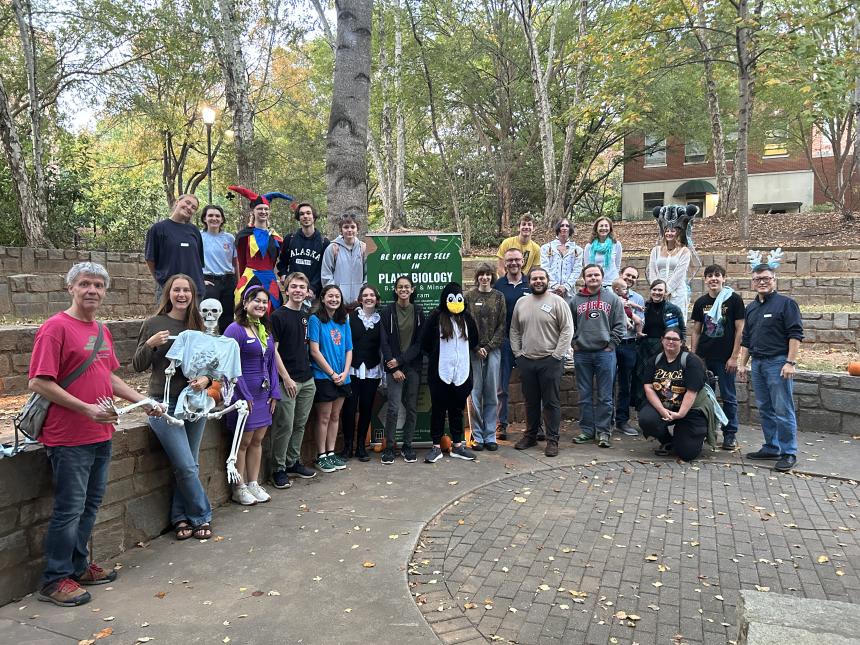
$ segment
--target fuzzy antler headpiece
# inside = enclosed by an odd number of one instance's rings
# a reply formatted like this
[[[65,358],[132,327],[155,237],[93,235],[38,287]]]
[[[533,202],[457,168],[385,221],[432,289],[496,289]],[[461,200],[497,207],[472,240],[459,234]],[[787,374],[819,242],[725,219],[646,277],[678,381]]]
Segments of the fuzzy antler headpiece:
[[[653,215],[658,221],[660,236],[662,237],[666,230],[671,228],[676,229],[681,229],[689,239],[691,230],[691,224],[693,219],[699,211],[696,205],[690,204],[688,205],[670,205],[654,208]]]
[[[747,255],[750,265],[752,271],[767,270],[775,271],[780,265],[784,255],[781,247],[777,247],[769,252],[767,262],[763,262],[762,251],[754,250],[750,250]]]

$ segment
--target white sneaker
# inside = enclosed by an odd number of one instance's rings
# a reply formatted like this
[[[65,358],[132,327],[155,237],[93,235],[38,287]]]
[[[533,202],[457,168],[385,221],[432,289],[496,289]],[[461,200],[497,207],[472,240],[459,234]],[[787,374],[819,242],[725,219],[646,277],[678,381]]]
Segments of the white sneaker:
[[[262,486],[260,486],[255,480],[247,485],[247,489],[254,498],[260,503],[264,503],[270,501],[271,497]]]
[[[232,497],[233,501],[239,504],[248,506],[257,504],[258,502],[257,498],[251,494],[247,485],[242,484],[234,487]]]

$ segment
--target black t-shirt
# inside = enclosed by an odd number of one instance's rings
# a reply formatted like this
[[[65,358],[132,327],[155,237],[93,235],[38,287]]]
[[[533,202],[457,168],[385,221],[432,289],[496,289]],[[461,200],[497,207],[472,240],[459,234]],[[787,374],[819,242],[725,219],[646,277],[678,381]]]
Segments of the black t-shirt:
[[[691,319],[696,322],[701,323],[702,327],[696,350],[696,354],[704,359],[724,361],[728,360],[731,356],[735,340],[735,321],[744,319],[745,313],[745,306],[741,297],[735,292],[721,304],[721,317],[719,322],[714,321],[708,314],[716,299],[707,293],[697,299],[693,307]]]
[[[688,354],[687,358],[686,367],[682,367],[682,352],[678,355],[674,361],[668,362],[665,354],[661,353],[656,363],[651,359],[645,371],[645,387],[653,387],[665,408],[670,411],[677,412],[680,408],[685,393],[689,390],[695,392],[700,391],[706,383],[704,362],[693,354]]]
[[[155,280],[162,286],[171,276],[181,273],[188,275],[194,280],[199,294],[205,293],[203,275],[204,255],[201,231],[191,224],[175,222],[169,218],[153,224],[147,232],[145,242],[145,259],[155,263]]]
[[[305,382],[313,377],[309,356],[309,347],[307,337],[309,314],[304,311],[296,311],[285,306],[280,306],[271,316],[272,331],[274,339],[278,344],[278,352],[290,377],[297,382]]]

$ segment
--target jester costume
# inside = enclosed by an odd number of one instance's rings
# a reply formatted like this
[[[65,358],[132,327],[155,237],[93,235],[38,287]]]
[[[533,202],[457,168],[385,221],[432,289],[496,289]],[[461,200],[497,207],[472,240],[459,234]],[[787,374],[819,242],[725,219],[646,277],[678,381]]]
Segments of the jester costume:
[[[269,296],[269,314],[281,307],[281,292],[274,269],[280,253],[284,238],[274,231],[248,226],[238,232],[235,239],[239,272],[234,298],[236,305],[240,302],[242,295],[249,286],[256,285],[262,286]],[[241,186],[231,186],[227,188],[249,199],[251,211],[259,204],[269,204],[271,199],[280,198],[293,201],[292,196],[277,192],[259,195]]]

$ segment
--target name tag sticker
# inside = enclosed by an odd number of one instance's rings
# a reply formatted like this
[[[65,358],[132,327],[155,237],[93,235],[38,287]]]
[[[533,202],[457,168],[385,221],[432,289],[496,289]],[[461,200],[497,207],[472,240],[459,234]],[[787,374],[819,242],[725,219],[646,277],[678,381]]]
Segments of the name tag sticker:
[[[771,318],[772,316],[772,314],[768,313],[763,315],[763,318]]]
[[[549,304],[545,303],[546,304],[541,305],[540,309],[548,313],[551,312],[552,308],[553,307]]]
[[[188,247],[190,246],[189,243],[185,242],[183,242],[179,244],[181,245],[179,246],[184,247]]]
[[[246,339],[246,343],[249,344],[253,343],[257,340],[255,339]]]

